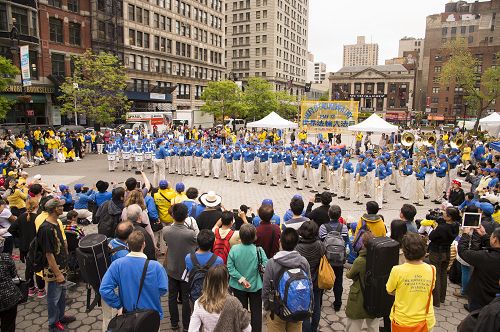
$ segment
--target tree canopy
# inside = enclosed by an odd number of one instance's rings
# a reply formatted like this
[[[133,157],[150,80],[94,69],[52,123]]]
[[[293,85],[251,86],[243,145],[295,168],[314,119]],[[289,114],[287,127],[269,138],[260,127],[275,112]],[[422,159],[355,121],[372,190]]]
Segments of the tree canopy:
[[[226,115],[234,118],[245,117],[245,112],[244,105],[242,101],[242,91],[235,82],[228,80],[220,81],[209,82],[202,94],[201,99],[206,103],[201,107],[201,111],[213,114],[216,119],[220,118],[222,121]]]
[[[442,86],[450,86],[450,82],[455,82],[455,87],[461,89],[464,94],[464,99],[467,103],[468,109],[475,113],[476,117],[476,123],[474,129],[476,132],[479,125],[479,121],[483,116],[485,111],[493,104],[496,99],[500,97],[500,66],[492,66],[483,71],[481,62],[474,57],[467,46],[467,40],[460,38],[446,44],[444,50],[450,57],[443,66],[439,79]],[[496,59],[500,59],[500,52],[496,54]]]
[[[15,76],[19,73],[19,69],[8,59],[0,55],[0,92],[5,91],[8,87],[10,85],[14,83]],[[1,119],[5,118],[8,112],[12,107],[15,103],[15,101],[6,98],[0,95],[0,117]]]
[[[74,57],[74,76],[66,78],[65,82],[60,87],[62,94],[59,98],[62,104],[61,111],[62,114],[74,112],[85,114],[90,119],[101,124],[107,124],[113,122],[117,116],[123,114],[130,109],[132,103],[127,98],[124,93],[127,83],[127,77],[125,68],[120,62],[118,58],[112,54],[104,52],[96,54],[89,50],[81,55]]]

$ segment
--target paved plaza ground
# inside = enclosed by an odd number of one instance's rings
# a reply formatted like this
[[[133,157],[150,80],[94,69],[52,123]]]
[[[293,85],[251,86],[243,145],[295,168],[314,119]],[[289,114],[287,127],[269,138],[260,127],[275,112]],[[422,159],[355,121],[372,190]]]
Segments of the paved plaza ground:
[[[249,184],[229,182],[225,180],[200,177],[186,177],[175,175],[168,175],[167,180],[171,183],[183,182],[188,187],[193,186],[198,188],[201,193],[212,189],[222,196],[225,209],[237,209],[242,203],[250,206],[255,210],[259,207],[262,200],[270,197],[274,203],[276,213],[282,216],[288,207],[291,197],[298,193],[302,194],[306,202],[312,194],[305,190],[298,192],[294,188],[286,189],[281,186],[276,187],[262,186],[255,183]],[[90,155],[78,162],[63,164],[52,163],[27,170],[31,176],[38,174],[42,174],[42,180],[48,184],[63,184],[72,186],[77,183],[82,183],[90,187],[100,180],[117,183],[125,181],[129,176],[137,176],[130,172],[123,172],[120,168],[113,173],[109,173],[105,156]],[[90,313],[85,313],[86,295],[85,284],[81,283],[68,291],[68,297],[72,300],[68,307],[68,314],[76,315],[77,321],[68,326],[68,331],[101,331],[101,308],[96,308]],[[435,309],[437,323],[433,332],[455,331],[457,326],[467,313],[463,306],[465,300],[452,296],[453,292],[459,286],[448,283],[446,303]],[[35,332],[48,330],[46,300],[35,298],[18,307],[17,326],[16,331]],[[320,331],[345,331],[346,318],[344,310],[351,281],[344,278],[343,306],[340,312],[335,313],[333,309],[333,291],[327,291],[324,296],[320,326]],[[398,218],[401,205],[406,202],[390,190],[388,202],[380,212],[384,217],[388,225],[393,218]],[[333,203],[340,205],[343,211],[342,215],[349,222],[357,221],[364,212],[364,206],[355,205],[352,201],[339,200],[335,197]],[[165,316],[161,326],[161,331],[170,331],[170,325],[168,313],[167,297],[162,300]],[[425,206],[418,208],[417,218],[423,218],[428,209],[438,207],[427,200]],[[91,232],[96,226],[89,226],[85,233]],[[146,170],[151,181],[152,177],[151,170]],[[20,262],[19,269],[24,268]]]

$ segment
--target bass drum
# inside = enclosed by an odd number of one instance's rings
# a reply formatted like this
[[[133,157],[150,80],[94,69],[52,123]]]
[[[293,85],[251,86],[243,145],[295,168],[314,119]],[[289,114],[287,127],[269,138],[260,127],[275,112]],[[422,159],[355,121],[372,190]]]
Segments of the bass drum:
[[[83,280],[94,288],[94,290],[98,291],[100,286],[101,281],[111,262],[108,252],[108,244],[107,237],[102,234],[90,234],[80,239],[78,248],[76,250],[76,255],[81,274]]]

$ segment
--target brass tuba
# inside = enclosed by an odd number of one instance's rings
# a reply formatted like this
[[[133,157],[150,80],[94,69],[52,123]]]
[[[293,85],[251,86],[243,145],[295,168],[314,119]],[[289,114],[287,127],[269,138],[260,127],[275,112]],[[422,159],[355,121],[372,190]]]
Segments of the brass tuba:
[[[424,145],[430,146],[434,146],[435,144],[437,139],[435,134],[432,133],[428,133],[425,137]]]
[[[414,144],[415,140],[415,135],[410,132],[404,132],[402,136],[402,142],[401,142],[403,146],[408,147],[409,147]]]
[[[463,146],[464,142],[464,138],[463,135],[460,134],[456,136],[454,140],[450,142],[450,144],[451,148],[455,148],[459,149]]]

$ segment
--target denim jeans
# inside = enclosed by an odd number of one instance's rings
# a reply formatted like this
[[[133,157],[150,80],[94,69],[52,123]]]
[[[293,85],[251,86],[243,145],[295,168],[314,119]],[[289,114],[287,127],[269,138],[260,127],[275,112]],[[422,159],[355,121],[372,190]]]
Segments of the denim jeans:
[[[321,316],[321,310],[322,302],[323,290],[316,287],[315,286],[313,290],[314,302],[314,307],[312,317],[307,319],[303,321],[302,328],[302,332],[316,332],[318,331],[319,323]]]
[[[54,281],[49,281],[47,284],[47,296],[48,316],[48,320],[49,326],[52,326],[63,318],[65,311],[66,288],[62,285]]]
[[[170,320],[172,325],[178,325],[179,321],[179,314],[177,302],[178,296],[180,294],[182,302],[182,325],[184,330],[187,331],[189,326],[190,319],[191,313],[191,309],[189,301],[189,285],[187,282],[175,279],[169,276],[168,281],[168,298],[169,306]]]
[[[471,268],[470,266],[462,265],[461,263],[461,294],[464,296],[471,276]]]

